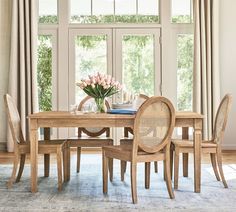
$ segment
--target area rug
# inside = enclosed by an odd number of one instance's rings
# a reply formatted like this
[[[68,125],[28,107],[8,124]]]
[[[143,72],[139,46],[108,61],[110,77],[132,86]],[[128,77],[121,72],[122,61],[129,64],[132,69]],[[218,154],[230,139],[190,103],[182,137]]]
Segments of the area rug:
[[[39,191],[35,194],[30,193],[30,166],[26,165],[21,182],[14,184],[12,189],[6,189],[6,182],[11,172],[11,165],[0,165],[0,211],[9,211],[13,212],[18,211],[40,211],[38,212],[50,211],[54,212],[69,211],[124,211],[189,211],[194,212],[209,211],[220,212],[224,211],[231,212],[236,211],[236,164],[225,165],[224,169],[229,188],[225,189],[221,183],[216,180],[209,163],[202,166],[202,182],[201,193],[193,193],[193,165],[190,163],[189,178],[182,177],[180,168],[179,188],[175,193],[175,200],[169,199],[165,183],[163,177],[162,164],[159,162],[159,174],[154,173],[152,165],[151,178],[151,184],[150,189],[144,189],[144,167],[142,163],[138,167],[138,175],[137,179],[138,185],[138,204],[132,204],[130,185],[130,180],[129,167],[127,170],[124,183],[120,181],[120,166],[117,160],[114,164],[114,181],[108,185],[108,194],[103,196],[102,187],[101,155],[95,154],[83,154],[81,161],[81,172],[76,174],[76,162],[73,158],[71,169],[71,180],[63,186],[63,191],[57,192],[57,183],[56,164],[51,165],[50,173],[50,177],[46,178],[43,177],[43,165],[39,165]]]

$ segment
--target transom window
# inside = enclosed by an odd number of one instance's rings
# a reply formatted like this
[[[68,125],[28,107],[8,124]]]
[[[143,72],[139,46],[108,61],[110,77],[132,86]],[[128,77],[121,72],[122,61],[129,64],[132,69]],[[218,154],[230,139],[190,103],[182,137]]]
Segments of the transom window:
[[[73,23],[159,23],[159,9],[158,0],[71,0],[71,10],[70,21]]]

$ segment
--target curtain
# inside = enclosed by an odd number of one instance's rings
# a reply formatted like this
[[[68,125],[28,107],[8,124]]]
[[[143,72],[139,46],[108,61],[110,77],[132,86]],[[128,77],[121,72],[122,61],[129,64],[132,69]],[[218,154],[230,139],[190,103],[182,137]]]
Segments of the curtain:
[[[194,82],[193,91],[193,100],[194,110],[203,114],[205,118],[203,124],[203,139],[211,139],[213,127],[214,119],[220,100],[219,59],[219,30],[218,26],[219,22],[219,0],[193,0],[194,16],[194,65],[193,84]]]
[[[38,111],[37,88],[37,42],[38,14],[37,16],[38,0],[12,0],[12,18],[11,41],[10,66],[9,75],[9,82],[8,93],[14,98],[18,108],[21,119],[23,133],[26,139],[28,139],[28,125],[27,116],[33,112]],[[14,144],[10,134],[10,130],[8,128],[8,135],[7,148],[10,152],[14,151]]]

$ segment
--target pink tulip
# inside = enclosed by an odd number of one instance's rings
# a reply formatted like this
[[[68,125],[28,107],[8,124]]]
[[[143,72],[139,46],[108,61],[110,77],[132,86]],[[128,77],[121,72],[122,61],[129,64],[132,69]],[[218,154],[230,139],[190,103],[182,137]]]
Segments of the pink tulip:
[[[85,83],[88,85],[92,84],[91,83],[91,80],[87,79],[86,81],[85,79]]]

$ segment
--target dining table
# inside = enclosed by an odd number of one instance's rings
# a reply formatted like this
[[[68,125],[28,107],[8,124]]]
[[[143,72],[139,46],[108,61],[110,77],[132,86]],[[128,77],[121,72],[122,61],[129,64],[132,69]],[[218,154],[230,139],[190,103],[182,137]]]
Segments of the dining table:
[[[88,127],[133,127],[134,125],[135,115],[121,114],[97,113],[89,113],[79,112],[73,113],[66,111],[48,111],[46,112],[40,112],[34,113],[28,116],[29,124],[30,150],[31,181],[31,192],[36,193],[38,190],[38,186],[37,182],[38,178],[38,136],[39,138],[38,131],[39,128],[44,128],[44,140],[50,140],[50,128],[65,128]],[[201,189],[201,153],[202,131],[203,127],[202,126],[204,115],[194,112],[180,111],[176,111],[175,118],[175,126],[183,128],[182,138],[187,140],[188,136],[188,128],[191,127],[193,128],[194,156],[194,192],[200,193]],[[71,179],[70,178],[70,170],[68,170],[67,180]],[[187,177],[187,171],[184,165],[184,172]],[[184,164],[186,165],[187,157],[184,157]],[[45,172],[47,176],[48,174],[47,166]],[[45,161],[49,160],[46,156]]]

